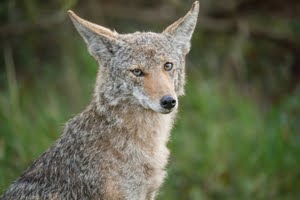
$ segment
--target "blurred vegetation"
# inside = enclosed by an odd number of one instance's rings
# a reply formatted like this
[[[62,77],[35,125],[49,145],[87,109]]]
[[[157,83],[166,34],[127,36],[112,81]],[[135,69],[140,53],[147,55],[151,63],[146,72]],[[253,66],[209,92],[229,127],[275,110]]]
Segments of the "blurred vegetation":
[[[180,113],[169,144],[172,153],[169,166],[169,175],[158,199],[222,200],[227,199],[274,199],[287,200],[300,198],[300,88],[300,2],[296,0],[267,0],[263,1],[249,0],[200,0],[201,11],[197,28],[193,37],[192,50],[188,57],[187,64],[188,79],[186,96],[180,99]],[[67,18],[66,9],[73,9],[81,16],[89,20],[117,30],[122,33],[143,30],[159,31],[184,14],[193,1],[175,0],[158,1],[134,0],[127,1],[121,0],[54,0],[46,1],[30,0],[26,1],[2,0],[0,4],[0,46],[1,50],[0,63],[0,194],[17,177],[43,152],[56,140],[65,121],[79,112],[89,103],[97,69],[96,63],[87,53],[85,45]]]

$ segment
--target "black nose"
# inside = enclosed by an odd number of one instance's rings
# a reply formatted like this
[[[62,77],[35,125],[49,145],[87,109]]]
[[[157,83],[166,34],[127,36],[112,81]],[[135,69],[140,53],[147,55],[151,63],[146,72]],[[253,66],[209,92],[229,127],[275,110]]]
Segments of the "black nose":
[[[166,108],[164,109],[169,109],[169,110],[175,107],[176,103],[176,100],[171,96],[165,96],[161,99],[160,103],[161,107]]]

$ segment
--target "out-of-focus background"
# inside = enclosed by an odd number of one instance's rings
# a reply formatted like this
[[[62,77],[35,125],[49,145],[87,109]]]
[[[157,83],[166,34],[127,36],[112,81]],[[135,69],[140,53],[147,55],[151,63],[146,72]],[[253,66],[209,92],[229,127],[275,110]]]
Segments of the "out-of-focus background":
[[[157,199],[164,200],[225,200],[264,199],[289,200],[300,199],[300,21],[300,0],[201,0],[199,21],[192,40],[192,49],[187,59],[187,75],[186,96],[180,99],[180,113],[169,144],[172,153],[168,169],[168,177]],[[127,0],[51,0],[47,1],[35,0],[1,0],[0,7],[0,193],[58,138],[64,122],[82,110],[90,101],[97,70],[97,63],[88,54],[84,43],[66,15],[66,10],[71,9],[87,20],[115,29],[121,33],[137,31],[162,31],[165,27],[184,15],[194,1],[190,0]]]

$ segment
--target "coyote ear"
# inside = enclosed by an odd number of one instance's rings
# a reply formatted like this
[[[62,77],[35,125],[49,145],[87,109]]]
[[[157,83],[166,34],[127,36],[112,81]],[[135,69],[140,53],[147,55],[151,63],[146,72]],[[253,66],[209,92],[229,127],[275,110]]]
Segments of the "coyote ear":
[[[69,9],[68,13],[74,25],[81,36],[88,46],[88,49],[91,55],[95,57],[96,59],[100,58],[101,60],[107,58],[107,56],[112,56],[110,55],[114,53],[114,50],[117,45],[117,41],[118,33],[114,31],[112,31],[106,28],[93,23],[87,21],[83,19],[78,16],[73,12]]]
[[[190,47],[190,41],[196,25],[198,16],[199,8],[199,2],[197,1],[195,2],[194,2],[191,8],[187,14],[166,28],[163,32],[163,34],[169,35],[174,38],[174,40],[181,42],[184,46],[185,51],[186,49],[186,53],[189,51]]]

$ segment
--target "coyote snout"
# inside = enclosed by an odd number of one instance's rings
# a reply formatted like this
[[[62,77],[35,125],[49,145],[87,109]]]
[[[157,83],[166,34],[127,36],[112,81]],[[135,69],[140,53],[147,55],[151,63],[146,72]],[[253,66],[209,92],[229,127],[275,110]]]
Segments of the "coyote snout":
[[[167,114],[171,112],[177,108],[177,98],[170,95],[166,95],[161,98],[160,101],[154,101],[154,102],[145,97],[140,98],[139,100],[144,108],[148,109],[152,109],[153,111],[158,112],[163,114]]]

